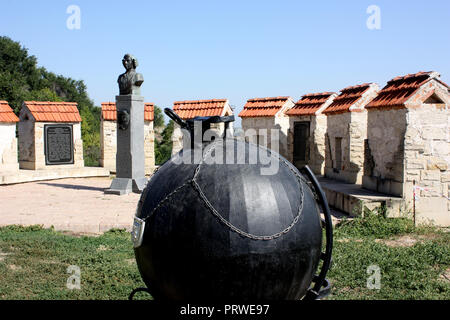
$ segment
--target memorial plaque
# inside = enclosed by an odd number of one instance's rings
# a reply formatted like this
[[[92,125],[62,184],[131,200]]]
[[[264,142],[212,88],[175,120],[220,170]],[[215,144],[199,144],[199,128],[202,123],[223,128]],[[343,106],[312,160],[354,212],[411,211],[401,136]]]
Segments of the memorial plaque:
[[[74,164],[73,135],[73,129],[72,125],[61,125],[45,125],[44,128],[45,150],[46,165],[67,164]]]

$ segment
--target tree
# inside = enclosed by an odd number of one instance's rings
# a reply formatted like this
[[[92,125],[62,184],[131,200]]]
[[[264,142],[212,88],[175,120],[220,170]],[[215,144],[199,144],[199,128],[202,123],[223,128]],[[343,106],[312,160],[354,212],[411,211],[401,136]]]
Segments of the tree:
[[[100,166],[99,160],[101,155],[100,152],[100,108],[94,107],[83,106],[81,109],[80,114],[82,118],[81,129],[83,140],[84,161],[86,166]]]
[[[157,165],[161,165],[162,164],[169,159],[170,159],[172,150],[172,136],[174,128],[174,124],[173,120],[170,120],[169,122],[162,132],[161,136],[161,141],[159,141],[155,139],[155,161]]]
[[[38,67],[36,57],[28,54],[28,50],[16,42],[7,37],[0,37],[0,100],[6,100],[13,109],[17,115],[19,114],[23,101],[33,100],[38,101],[61,101],[76,102],[82,118],[82,136],[84,148],[85,165],[98,165],[100,153],[99,133],[100,127],[100,108],[94,106],[93,102],[88,96],[86,86],[82,80],[76,80],[52,73],[42,67]]]
[[[26,101],[52,101],[54,102],[59,101],[63,101],[63,99],[58,96],[55,92],[48,88],[42,88],[44,89],[37,90],[33,90],[27,93],[26,96]]]
[[[18,113],[22,102],[31,89],[40,90],[38,86],[40,79],[40,70],[36,67],[37,62],[35,56],[29,56],[26,49],[21,47],[19,43],[13,41],[6,37],[0,37],[0,99],[7,100],[16,113]]]
[[[164,127],[165,124],[164,120],[164,116],[162,111],[161,108],[155,105],[154,108],[154,127]]]

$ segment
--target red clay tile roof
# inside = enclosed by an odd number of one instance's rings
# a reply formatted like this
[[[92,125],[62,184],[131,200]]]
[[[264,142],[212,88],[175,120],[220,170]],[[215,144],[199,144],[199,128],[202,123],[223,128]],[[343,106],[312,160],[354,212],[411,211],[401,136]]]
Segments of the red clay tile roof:
[[[104,120],[113,121],[117,121],[116,106],[114,102],[103,102],[101,103],[102,115],[102,119]]]
[[[334,100],[330,106],[326,108],[323,112],[325,114],[342,112],[349,111],[349,108],[360,99],[365,92],[370,88],[371,83],[367,83],[355,86],[352,86],[342,89],[339,95]]]
[[[37,122],[82,122],[79,112],[77,108],[77,103],[73,102],[53,102],[31,101],[25,101],[24,103],[27,107]]]
[[[102,116],[103,120],[114,121],[118,120],[117,119],[116,104],[113,102],[103,102],[105,103],[101,103],[102,112]],[[145,103],[144,106],[144,121],[153,121],[154,119],[154,103]]]
[[[303,115],[314,115],[316,111],[320,109],[328,100],[335,92],[324,92],[322,93],[316,93],[303,95],[301,99],[296,102],[295,106],[288,110],[286,114],[290,116]]]
[[[145,103],[144,106],[144,121],[153,121],[154,119],[154,103]]]
[[[209,116],[221,116],[228,101],[227,99],[212,99],[208,100],[182,101],[174,102],[173,110],[182,120],[192,119],[198,116],[204,117]]]
[[[275,115],[284,105],[291,97],[277,97],[259,98],[249,99],[245,105],[243,110],[239,113],[239,117],[271,117]]]
[[[11,107],[9,106],[7,101],[0,100],[0,122],[5,123],[14,123],[19,121],[18,117],[15,115]]]
[[[401,77],[400,76],[392,79],[387,84],[379,93],[377,97],[370,103],[367,106],[367,108],[399,106],[404,106],[404,104],[420,87],[429,81],[434,78],[437,73],[431,72],[419,72],[415,74],[409,74],[405,76]],[[441,81],[441,83],[446,84]]]

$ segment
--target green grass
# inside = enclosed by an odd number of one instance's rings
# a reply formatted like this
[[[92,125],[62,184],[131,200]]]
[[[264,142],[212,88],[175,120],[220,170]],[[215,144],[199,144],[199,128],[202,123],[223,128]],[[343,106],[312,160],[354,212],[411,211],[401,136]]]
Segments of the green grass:
[[[450,282],[441,276],[450,266],[450,233],[425,225],[414,227],[412,220],[400,218],[387,218],[380,214],[366,212],[365,216],[343,222],[335,228],[334,237],[333,264],[328,276],[333,286],[332,294],[328,297],[331,299],[450,299]],[[368,274],[367,268],[371,265],[377,265],[380,269],[380,289],[367,289],[367,279],[372,273]]]
[[[77,237],[63,234],[49,229],[45,230],[35,226],[26,228],[14,226],[0,228],[0,261],[0,285],[0,299],[127,299],[129,294],[133,289],[144,285],[137,269],[129,233],[118,230],[112,230],[98,237],[89,237],[85,236]],[[81,288],[70,290],[66,287],[67,279],[72,275],[67,273],[67,269],[71,264],[80,267],[81,273]]]
[[[427,231],[433,232],[437,230],[431,227],[423,225],[418,228],[415,227],[413,222],[409,217],[397,218],[387,218],[383,209],[379,209],[377,213],[376,211],[365,210],[364,215],[353,219],[343,219],[334,231],[334,237],[340,238],[344,237],[345,238],[351,237],[352,238],[378,238],[385,239],[396,235],[407,234],[420,231],[420,232]]]
[[[135,288],[144,286],[136,265],[129,233],[121,230],[112,230],[99,237],[77,236],[65,234],[36,226],[30,227],[9,226],[0,228],[0,299],[126,299],[131,291]],[[450,266],[450,234],[431,227],[414,227],[409,219],[389,219],[379,215],[368,213],[364,217],[342,222],[334,231],[333,265],[327,277],[332,284],[332,293],[327,299],[450,299],[450,283],[441,276]],[[381,290],[368,289],[366,283],[369,276],[366,269],[371,265],[377,265],[381,271]],[[67,273],[67,268],[71,265],[79,266],[81,271],[81,289],[69,290],[66,286],[67,280],[71,275]],[[413,245],[403,247],[405,236],[416,241]],[[144,293],[140,293],[137,298],[150,298]]]

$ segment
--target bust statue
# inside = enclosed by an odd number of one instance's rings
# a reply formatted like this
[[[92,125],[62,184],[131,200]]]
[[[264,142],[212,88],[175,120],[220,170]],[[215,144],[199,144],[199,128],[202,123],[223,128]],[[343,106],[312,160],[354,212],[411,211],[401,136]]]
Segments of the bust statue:
[[[124,58],[122,60],[123,65],[127,71],[119,76],[118,81],[120,95],[140,95],[140,87],[144,81],[142,74],[136,72],[136,68],[138,65],[138,61],[133,55],[129,54],[125,54]]]

